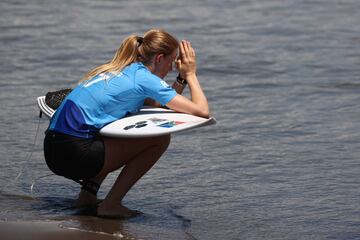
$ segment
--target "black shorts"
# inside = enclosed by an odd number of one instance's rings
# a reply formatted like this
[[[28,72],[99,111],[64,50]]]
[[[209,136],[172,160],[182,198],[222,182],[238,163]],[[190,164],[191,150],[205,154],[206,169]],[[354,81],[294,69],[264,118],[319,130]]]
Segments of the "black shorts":
[[[44,153],[46,162],[50,170],[56,174],[74,180],[85,180],[96,176],[100,172],[104,165],[105,147],[102,138],[98,137],[90,138],[79,138],[64,134],[48,131],[46,134],[44,141]]]

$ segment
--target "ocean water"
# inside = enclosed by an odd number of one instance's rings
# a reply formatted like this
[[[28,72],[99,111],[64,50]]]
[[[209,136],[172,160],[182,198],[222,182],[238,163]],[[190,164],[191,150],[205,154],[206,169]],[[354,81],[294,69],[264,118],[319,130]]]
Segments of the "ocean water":
[[[18,0],[2,0],[0,4],[0,117],[0,220],[62,220],[62,227],[113,235],[123,239],[196,239],[200,240],[231,239],[360,239],[360,4],[359,0],[227,0],[223,1],[207,0],[184,1],[166,0],[103,1],[87,0],[62,1]],[[145,213],[141,216],[127,220],[106,220],[97,218],[90,212],[82,212],[72,207],[79,188],[75,183],[52,174],[45,165],[42,150],[42,142],[48,122],[45,118],[40,119],[35,98],[50,91],[73,86],[87,70],[110,59],[124,37],[133,33],[141,35],[150,28],[164,28],[180,39],[190,39],[197,52],[198,76],[210,102],[212,113],[218,120],[218,125],[173,135],[168,151],[147,175],[137,183],[124,200],[125,205]],[[118,172],[114,172],[106,179],[100,191],[100,198],[104,198]],[[177,73],[170,73],[167,79],[170,83]]]

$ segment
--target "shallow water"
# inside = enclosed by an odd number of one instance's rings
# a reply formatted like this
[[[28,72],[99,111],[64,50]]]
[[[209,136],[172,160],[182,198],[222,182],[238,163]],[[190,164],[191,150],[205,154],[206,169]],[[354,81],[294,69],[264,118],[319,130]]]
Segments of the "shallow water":
[[[0,220],[63,220],[63,227],[113,234],[120,233],[133,239],[360,239],[360,164],[358,159],[360,152],[360,67],[360,2],[356,0],[342,0],[293,1],[289,0],[185,1],[84,1],[24,1],[9,0],[0,2],[0,63],[1,76],[0,87],[0,143]],[[48,124],[46,118],[39,121],[35,98],[49,91],[71,86],[90,68],[109,60],[123,38],[132,33],[140,34],[152,27],[165,28],[180,39],[189,39],[195,47],[198,55],[198,74],[209,99],[213,115],[218,119],[218,125],[174,135],[168,151],[149,173],[130,191],[125,200],[127,206],[143,211],[144,215],[128,220],[105,220],[96,218],[91,211],[83,212],[72,207],[78,188],[73,182],[51,174],[44,163],[42,148],[43,132]],[[99,196],[103,198],[116,177],[115,172],[104,183]],[[168,76],[169,82],[175,77],[173,73]]]

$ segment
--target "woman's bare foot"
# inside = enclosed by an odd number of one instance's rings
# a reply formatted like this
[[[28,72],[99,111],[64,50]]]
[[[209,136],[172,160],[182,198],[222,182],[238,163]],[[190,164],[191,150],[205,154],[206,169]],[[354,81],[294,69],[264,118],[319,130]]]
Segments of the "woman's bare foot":
[[[81,190],[79,194],[78,198],[75,203],[75,207],[78,208],[93,206],[96,206],[98,202],[97,196],[87,191],[83,190]]]
[[[141,214],[141,212],[136,210],[132,210],[120,204],[112,205],[107,205],[103,203],[101,203],[98,208],[97,210],[97,214],[99,217],[108,218],[130,218],[135,216]]]

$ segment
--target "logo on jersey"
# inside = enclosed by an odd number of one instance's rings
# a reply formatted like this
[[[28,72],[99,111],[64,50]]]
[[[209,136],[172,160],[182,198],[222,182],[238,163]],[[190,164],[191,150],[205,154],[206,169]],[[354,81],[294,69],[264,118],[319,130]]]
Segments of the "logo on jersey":
[[[169,88],[169,85],[163,80],[160,81],[160,82],[163,87],[168,88]]]
[[[109,73],[102,73],[95,77],[91,79],[84,83],[84,87],[89,87],[94,84],[101,81],[105,81],[110,79],[115,76],[118,77],[122,76],[124,74],[121,72],[116,75]]]

